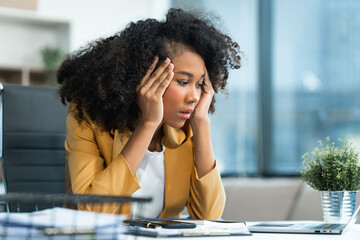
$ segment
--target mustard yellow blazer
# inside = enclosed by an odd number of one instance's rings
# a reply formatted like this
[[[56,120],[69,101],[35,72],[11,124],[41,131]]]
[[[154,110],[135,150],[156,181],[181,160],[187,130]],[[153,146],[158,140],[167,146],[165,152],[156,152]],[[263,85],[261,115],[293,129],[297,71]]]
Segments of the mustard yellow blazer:
[[[120,195],[130,196],[141,187],[136,176],[133,175],[125,159],[120,153],[130,137],[130,131],[118,132],[117,130],[110,132],[103,131],[93,122],[88,117],[79,124],[73,115],[74,106],[70,105],[66,122],[66,134],[65,147],[67,152],[66,163],[66,188],[68,193],[83,194]],[[192,139],[192,131],[188,123],[181,129],[176,129],[164,124],[164,144],[166,148],[164,153],[165,171],[165,181],[164,204],[160,218],[169,218],[178,217],[186,205],[191,218],[210,219],[220,219],[225,203],[225,194],[217,165],[208,174],[199,179],[194,162],[194,147]],[[130,206],[123,208],[106,206],[100,209],[95,209],[96,206],[80,206],[79,209],[116,213],[129,214]]]

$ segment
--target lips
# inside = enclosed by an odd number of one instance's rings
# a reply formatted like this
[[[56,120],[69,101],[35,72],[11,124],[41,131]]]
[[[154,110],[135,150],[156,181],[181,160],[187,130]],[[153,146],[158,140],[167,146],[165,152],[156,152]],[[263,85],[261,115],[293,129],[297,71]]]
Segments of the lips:
[[[180,111],[179,114],[180,116],[185,119],[189,119],[191,115],[191,114],[193,111],[193,109],[186,109],[188,110]]]

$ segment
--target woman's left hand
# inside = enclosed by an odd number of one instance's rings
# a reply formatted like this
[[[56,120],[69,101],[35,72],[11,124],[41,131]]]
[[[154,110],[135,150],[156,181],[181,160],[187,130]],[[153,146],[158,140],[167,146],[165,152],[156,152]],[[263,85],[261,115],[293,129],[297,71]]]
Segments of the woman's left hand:
[[[211,171],[215,165],[215,159],[212,148],[210,132],[210,119],[208,113],[214,94],[214,90],[210,81],[208,73],[206,71],[204,80],[202,88],[202,93],[199,102],[191,116],[190,121],[191,126],[193,131],[195,151],[194,152],[195,163],[197,172],[199,178],[201,178]]]
[[[209,117],[208,113],[211,102],[214,95],[214,90],[210,81],[209,76],[207,71],[206,71],[204,80],[202,88],[202,93],[199,102],[191,116],[190,121],[190,123],[193,129],[194,130],[201,125],[206,122],[209,122]]]

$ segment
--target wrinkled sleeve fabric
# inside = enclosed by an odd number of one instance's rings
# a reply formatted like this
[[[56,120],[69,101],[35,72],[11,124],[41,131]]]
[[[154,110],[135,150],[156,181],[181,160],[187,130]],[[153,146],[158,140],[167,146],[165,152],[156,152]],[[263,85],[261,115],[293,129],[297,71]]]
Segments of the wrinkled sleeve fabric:
[[[221,179],[220,173],[218,168],[215,163],[215,167],[207,174],[201,178],[198,177],[196,167],[194,166],[191,176],[190,196],[189,201],[187,205],[187,209],[191,218],[198,219],[211,219],[215,220],[221,218],[224,209],[226,198],[225,191]]]
[[[72,194],[89,194],[112,195],[130,195],[140,188],[137,177],[133,175],[124,157],[120,154],[113,156],[111,163],[107,165],[104,159],[101,155],[94,130],[95,124],[90,121],[85,119],[80,124],[71,113],[68,113],[66,123],[66,135],[65,148],[67,152],[67,162],[69,178],[71,185]],[[89,205],[84,210],[93,210]]]

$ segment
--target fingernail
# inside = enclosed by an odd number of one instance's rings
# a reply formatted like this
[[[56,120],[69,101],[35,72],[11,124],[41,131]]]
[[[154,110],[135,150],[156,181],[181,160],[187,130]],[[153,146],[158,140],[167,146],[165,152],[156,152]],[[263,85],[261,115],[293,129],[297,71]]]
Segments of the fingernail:
[[[166,58],[164,62],[167,64],[170,63],[170,59],[168,58]]]
[[[168,69],[173,69],[174,66],[171,62],[168,66]]]
[[[158,60],[159,58],[160,57],[156,56],[155,55],[154,60]]]

